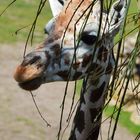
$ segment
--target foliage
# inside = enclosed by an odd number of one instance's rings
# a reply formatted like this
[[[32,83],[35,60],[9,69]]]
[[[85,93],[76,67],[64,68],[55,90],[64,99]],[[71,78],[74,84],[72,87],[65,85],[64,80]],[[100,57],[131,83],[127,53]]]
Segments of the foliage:
[[[131,113],[123,111],[122,108],[122,107],[124,103],[124,99],[126,95],[128,87],[128,85],[130,82],[133,86],[132,92],[134,92],[134,96],[136,96],[140,93],[137,92],[139,88],[139,82],[135,82],[135,79],[131,78],[131,76],[130,76],[135,66],[136,59],[140,53],[139,54],[140,50],[140,36],[138,35],[136,40],[134,49],[132,51],[127,59],[128,60],[121,60],[119,57],[121,52],[123,55],[123,50],[124,44],[123,46],[122,39],[125,43],[125,39],[132,33],[134,33],[139,32],[140,26],[139,18],[140,16],[140,12],[137,7],[137,1],[136,0],[132,1],[131,0],[130,6],[128,10],[127,18],[126,21],[123,26],[121,31],[117,36],[115,39],[115,43],[118,43],[116,47],[115,48],[118,55],[114,56],[116,57],[116,66],[114,72],[114,81],[112,77],[109,88],[109,99],[106,105],[104,106],[107,106],[107,110],[106,108],[105,113],[107,116],[112,116],[110,117],[113,118],[115,117],[115,125],[113,126],[114,128],[114,134],[116,130],[117,123],[119,120],[119,123],[126,127],[127,127],[128,130],[134,134],[138,134],[139,130],[140,130],[140,126],[136,125],[135,124],[131,122],[130,117]],[[116,101],[116,106],[113,108],[113,107],[108,106],[108,104],[115,93],[118,97],[118,98]],[[77,93],[80,94],[80,90],[82,86],[82,81],[79,81],[77,85]],[[114,109],[114,108],[119,111],[115,112],[115,115],[110,115],[114,113]],[[118,103],[118,99],[121,98],[121,104]],[[122,66],[120,69],[119,67],[121,64]],[[120,47],[120,51],[119,49]]]
[[[47,21],[51,16],[50,10],[48,10],[49,8],[48,3],[46,3],[46,7],[42,6],[43,10],[41,12],[42,14],[37,13],[37,10],[39,7],[40,2],[37,0],[32,1],[26,0],[21,0],[13,3],[0,17],[0,32],[1,36],[0,41],[2,43],[9,43],[22,42],[20,41],[26,42],[29,34],[35,39],[32,41],[38,42],[42,41],[43,35],[43,28],[45,25]],[[115,77],[119,77],[121,72],[121,68],[118,69],[118,63],[119,59],[120,49],[122,45],[122,39],[129,34],[129,32],[135,31],[135,32],[138,31],[138,27],[136,31],[135,28],[139,26],[139,22],[138,20],[139,16],[139,12],[136,7],[136,0],[132,1],[131,2],[126,23],[124,23],[121,31],[115,41],[119,42],[117,50],[116,50],[118,55],[116,57],[116,65],[111,83],[109,88],[110,90],[109,94],[110,98],[109,101],[110,101],[114,93],[118,87],[118,79]],[[117,114],[115,115],[115,119],[116,118],[113,132],[115,133],[118,120],[124,125],[128,127],[130,127],[130,125],[126,125],[126,122],[122,121],[121,120],[121,116],[122,112],[121,110],[124,100],[130,79],[131,72],[134,67],[136,58],[139,54],[139,50],[140,50],[139,46],[140,42],[139,39],[140,37],[138,36],[135,47],[135,48],[132,52],[130,57],[129,55],[130,61],[128,61],[126,70],[124,75],[121,75],[121,81],[122,87],[117,94],[118,94],[119,97],[122,90],[123,94],[120,105],[119,105]],[[6,1],[2,1],[0,7],[0,12],[1,14],[6,7],[6,6],[12,1],[8,0]],[[126,119],[127,118],[128,120],[130,114],[128,114],[125,112],[122,120]],[[125,79],[127,74],[128,74],[128,80],[123,80]],[[80,86],[81,88],[81,83],[78,83],[78,90]],[[63,108],[65,107],[62,107],[62,117],[63,115]],[[116,102],[116,107],[117,105],[117,100]],[[60,127],[61,125],[61,120],[60,122]],[[65,104],[65,100],[64,98],[64,102]],[[109,110],[109,112],[113,112],[111,111]],[[132,126],[132,123],[128,123],[131,124]],[[134,128],[133,130],[130,131],[134,131]]]
[[[17,0],[0,16],[0,35],[1,35],[0,39],[0,43],[12,43],[21,42],[25,42],[29,33],[29,31],[34,20],[36,16],[37,10],[39,5],[39,1],[37,0],[33,0],[29,1],[25,0]],[[51,16],[51,12],[49,8],[49,4],[47,3],[46,3],[37,21],[37,24],[35,29],[34,40],[36,42],[41,42],[43,39],[44,34],[44,29],[46,22],[47,24],[48,19],[50,19],[52,15]],[[8,6],[9,3],[11,3],[11,0],[7,0],[5,1],[1,1],[0,8],[0,14],[2,13],[4,9]]]
[[[137,125],[132,122],[130,118],[131,114],[130,112],[124,111],[122,108],[119,119],[119,124],[127,128],[130,132],[134,134],[138,134],[140,129],[140,125]],[[114,108],[113,106],[109,106],[104,110],[104,114],[107,116],[111,116],[113,112]],[[114,121],[116,118],[116,112],[113,116]]]

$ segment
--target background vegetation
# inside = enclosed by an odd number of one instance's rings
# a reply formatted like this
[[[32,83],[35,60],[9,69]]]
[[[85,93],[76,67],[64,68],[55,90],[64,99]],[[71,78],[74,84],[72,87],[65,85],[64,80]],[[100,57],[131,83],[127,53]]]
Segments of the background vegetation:
[[[18,0],[12,4],[0,17],[0,43],[9,43],[25,42],[27,38],[29,31],[34,20],[36,15],[40,0]],[[34,42],[42,42],[44,38],[44,29],[45,25],[50,18],[52,17],[51,12],[49,8],[49,4],[47,2],[45,6],[42,11],[37,21],[37,24],[35,30],[34,38]],[[8,6],[9,3],[11,3],[11,0],[4,0],[0,2],[0,14],[2,13],[4,9]],[[24,28],[25,27],[27,28]]]
[[[8,43],[25,42],[27,38],[27,36],[31,27],[31,25],[35,18],[37,12],[38,6],[40,1],[36,0],[18,0],[12,4],[0,17],[0,35],[1,35],[0,39],[0,43]],[[41,42],[43,38],[44,34],[43,35],[44,29],[44,27],[47,22],[52,16],[48,3],[47,2],[45,6],[42,11],[37,21],[37,24],[35,30],[34,41],[37,42]],[[133,0],[131,3],[130,7],[129,12],[131,18],[127,24],[126,33],[127,31],[127,33],[135,28],[134,24],[131,22],[133,14],[137,12],[139,10],[136,7],[137,0]],[[5,0],[7,1],[2,0],[0,6],[0,15],[6,7],[11,3],[11,0]]]
[[[38,7],[40,1],[38,0],[18,0],[10,6],[0,17],[0,42],[1,44],[4,43],[8,44],[20,42],[26,42],[27,37],[29,33],[29,31],[34,20],[35,19]],[[44,38],[44,27],[48,20],[52,17],[51,12],[49,8],[49,4],[47,2],[45,6],[42,11],[37,21],[37,24],[35,30],[34,38],[34,42],[37,43],[42,42]],[[132,0],[131,3],[129,11],[129,15],[126,28],[126,34],[134,29],[135,29],[136,25],[134,23],[134,19],[135,19],[134,15],[138,10],[137,5],[136,7],[137,0]],[[126,112],[122,112],[120,118],[120,123],[124,126],[128,128],[129,130],[135,134],[137,134],[139,132],[140,126],[137,126],[133,124],[130,120],[130,113]],[[0,15],[3,11],[11,1],[12,0],[2,0],[0,6]],[[105,113],[108,117],[112,112],[113,108],[112,107],[108,107],[108,108],[105,112]],[[80,92],[81,86],[81,82],[78,82],[78,93]],[[136,31],[137,30],[133,31],[136,32]],[[130,20],[129,18],[130,16]]]

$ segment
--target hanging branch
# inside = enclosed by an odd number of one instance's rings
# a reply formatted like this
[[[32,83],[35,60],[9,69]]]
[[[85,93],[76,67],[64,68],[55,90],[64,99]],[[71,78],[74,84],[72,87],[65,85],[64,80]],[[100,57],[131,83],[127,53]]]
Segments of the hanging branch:
[[[51,127],[51,126],[46,119],[45,119],[40,111],[40,110],[35,100],[33,93],[30,91],[30,93],[32,97],[34,104],[40,116],[45,123],[46,123],[47,127]]]
[[[31,36],[31,43],[32,45],[34,33],[37,21],[39,16],[42,11],[42,10],[44,7],[47,0],[40,0],[40,1],[37,12],[36,16],[32,24],[31,28],[27,37],[24,49],[23,57],[25,57],[28,43]]]
[[[0,14],[0,16],[2,16],[10,6],[16,2],[18,0],[13,0],[12,2],[8,4],[8,5]]]

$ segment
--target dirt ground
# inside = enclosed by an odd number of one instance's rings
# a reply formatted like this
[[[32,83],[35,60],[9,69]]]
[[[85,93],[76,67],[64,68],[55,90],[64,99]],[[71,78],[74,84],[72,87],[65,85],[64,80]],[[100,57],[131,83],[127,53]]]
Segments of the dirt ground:
[[[18,87],[17,83],[13,80],[13,72],[18,63],[22,60],[24,45],[22,44],[17,44],[16,46],[0,45],[0,102],[0,140],[56,140],[59,126],[60,112],[61,111],[60,107],[62,100],[66,83],[62,82],[52,83],[46,84],[40,87],[40,89],[32,93],[36,96],[35,97],[36,101],[43,115],[48,121],[51,125],[51,127],[47,127],[46,125],[40,117],[36,109],[31,96],[28,92],[24,91]],[[71,102],[71,98],[73,91],[73,87],[74,83],[70,83],[69,86],[68,93],[65,106],[65,112],[63,122],[63,129],[67,125],[66,120],[70,107]],[[115,136],[115,140],[134,140],[134,137],[130,134],[122,127],[119,127]],[[109,121],[106,121],[103,126],[102,130],[103,140],[107,140],[107,125],[109,125]],[[68,128],[64,136],[64,140],[68,139],[70,128]]]

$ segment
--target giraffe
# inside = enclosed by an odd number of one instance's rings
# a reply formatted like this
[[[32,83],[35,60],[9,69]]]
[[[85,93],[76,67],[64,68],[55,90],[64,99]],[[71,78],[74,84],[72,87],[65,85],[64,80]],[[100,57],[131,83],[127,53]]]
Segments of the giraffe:
[[[114,66],[113,46],[113,40],[115,36],[118,32],[125,15],[125,13],[127,6],[127,0],[120,0],[115,2],[108,13],[103,12],[103,6],[100,0],[95,1],[91,0],[68,0],[66,1],[58,0],[59,5],[59,9],[57,14],[57,9],[54,4],[56,1],[50,0],[51,7],[55,9],[53,10],[54,18],[50,21],[46,27],[46,32],[48,36],[45,41],[34,50],[30,53],[25,56],[22,62],[16,69],[14,76],[15,80],[18,82],[19,86],[25,90],[31,91],[39,88],[42,84],[55,81],[74,81],[80,79],[85,79],[83,85],[80,97],[80,101],[75,115],[69,140],[88,140],[92,139],[97,140],[100,128],[102,115],[102,111],[105,102],[105,98],[107,94],[108,86],[112,70]]]

